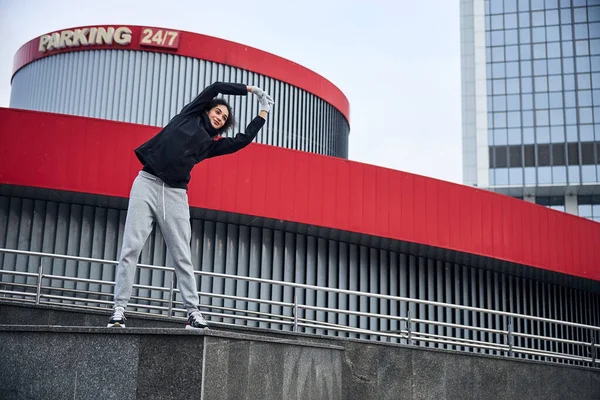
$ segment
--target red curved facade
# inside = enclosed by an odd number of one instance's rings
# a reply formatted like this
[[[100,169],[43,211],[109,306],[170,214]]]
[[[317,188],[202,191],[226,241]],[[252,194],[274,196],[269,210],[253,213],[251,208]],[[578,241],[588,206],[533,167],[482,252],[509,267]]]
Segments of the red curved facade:
[[[595,222],[495,193],[412,174],[335,158],[253,143],[241,152],[202,163],[194,169],[189,190],[190,206],[200,208],[301,223],[414,243],[497,259],[579,277],[600,281],[600,224]],[[132,150],[157,132],[158,128],[87,118],[12,109],[0,109],[0,184],[47,188],[128,198],[131,183],[141,167]]]
[[[39,52],[40,37],[31,40],[20,48],[14,58],[13,75],[22,67],[38,59],[56,54],[68,52],[105,49],[135,50],[168,53],[211,61],[248,70],[257,73],[291,84],[309,92],[328,102],[343,114],[349,123],[350,117],[350,109],[348,99],[334,84],[318,74],[298,64],[267,52],[237,43],[205,35],[183,31],[173,31],[179,34],[179,43],[178,48],[159,47],[150,47],[141,45],[142,30],[147,27],[128,25],[97,25],[103,28],[124,26],[130,29],[132,33],[132,38],[130,43],[123,45],[113,44],[91,45],[72,47],[67,47]],[[89,25],[70,29],[72,30],[90,28]],[[166,28],[150,28],[157,30]]]

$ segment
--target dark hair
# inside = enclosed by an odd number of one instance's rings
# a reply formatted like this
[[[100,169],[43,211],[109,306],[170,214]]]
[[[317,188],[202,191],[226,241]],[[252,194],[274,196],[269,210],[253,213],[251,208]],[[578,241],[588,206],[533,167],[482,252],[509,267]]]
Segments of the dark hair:
[[[217,131],[220,133],[224,133],[235,126],[235,119],[230,104],[225,100],[221,98],[215,98],[208,102],[203,112],[207,112],[219,105],[224,105],[227,109],[229,114],[223,126]]]

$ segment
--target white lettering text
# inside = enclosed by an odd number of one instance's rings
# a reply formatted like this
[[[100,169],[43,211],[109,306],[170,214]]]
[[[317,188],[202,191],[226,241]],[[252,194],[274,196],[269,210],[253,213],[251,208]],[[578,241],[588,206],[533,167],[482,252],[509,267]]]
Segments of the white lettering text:
[[[40,41],[38,50],[43,53],[46,49],[50,39],[50,36],[48,35],[44,35],[40,37]]]
[[[108,45],[112,44],[112,40],[114,32],[115,31],[113,27],[108,28],[108,30],[102,27],[99,27],[98,30],[96,41],[96,45],[108,44]]]
[[[89,31],[89,28],[85,28],[83,29],[75,29],[72,41],[72,47],[76,47],[80,45],[86,46],[89,44],[85,35],[87,35]]]
[[[60,35],[57,33],[52,33],[52,35],[50,35],[50,38],[49,43],[47,47],[48,50],[52,50],[58,48],[60,39]]]
[[[72,38],[74,34],[74,32],[70,30],[65,30],[60,33],[60,39],[59,48],[63,48],[66,46],[71,47],[72,45]]]
[[[132,32],[129,28],[125,27],[120,27],[115,30],[114,36],[114,40],[117,44],[124,45],[128,44],[131,42]]]
[[[60,32],[56,32],[46,35],[40,36],[38,50],[42,52],[69,47],[75,47],[93,45],[101,45],[112,46],[113,42],[122,46],[130,44],[132,39],[132,32],[130,28],[126,27],[119,27],[115,29],[114,27],[91,27],[72,30],[64,30]]]

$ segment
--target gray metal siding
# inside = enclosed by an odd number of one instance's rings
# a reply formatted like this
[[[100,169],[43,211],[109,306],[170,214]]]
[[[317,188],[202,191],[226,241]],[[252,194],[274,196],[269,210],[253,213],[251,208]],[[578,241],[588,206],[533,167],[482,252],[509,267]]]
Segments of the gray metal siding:
[[[600,319],[600,294],[497,272],[391,251],[295,233],[192,218],[192,257],[195,268],[210,271],[400,296],[522,313],[598,326]],[[16,197],[0,196],[0,247],[116,260],[120,250],[126,214],[125,210]],[[408,305],[404,302],[306,290],[276,287],[270,284],[226,280],[222,278],[198,277],[197,286],[201,292],[233,295],[290,302],[297,296],[300,303],[382,314],[425,319],[491,328],[506,326],[505,317],[487,317],[473,311],[450,310],[444,311],[430,305]],[[115,275],[115,266],[65,260],[54,260],[0,253],[0,267],[5,270],[37,272],[41,262],[46,273],[112,281]],[[298,317],[383,331],[405,328],[404,323],[354,315],[345,315],[308,310]],[[563,327],[537,322],[528,322],[520,327],[520,332],[591,341],[580,329]],[[154,230],[141,253],[141,262],[158,265],[172,265],[160,231]],[[264,312],[279,312],[280,306],[260,305],[242,300],[225,300],[201,296],[202,304]],[[50,284],[68,295],[67,289],[85,289],[99,292],[95,298],[112,301],[112,285],[73,283],[57,280]],[[172,273],[138,268],[135,279],[137,284],[169,287]],[[457,336],[467,339],[482,339],[487,335],[497,343],[504,343],[504,336],[487,333],[473,334],[469,331],[456,328],[421,326],[419,331],[442,334],[446,330],[457,329]],[[549,345],[537,340],[535,348],[564,351],[584,355],[587,350],[570,344]],[[134,290],[134,299],[138,296],[154,298],[150,305],[165,305],[158,301],[168,299],[168,293],[149,289]],[[245,321],[231,317],[214,320],[287,330],[291,327],[275,323]],[[35,278],[16,277],[4,274],[1,283],[35,284]],[[515,345],[524,345],[529,339],[517,337]],[[427,344],[436,347],[455,348],[459,346]],[[340,332],[341,336],[357,337],[357,334]],[[325,333],[307,327],[306,332]],[[86,304],[84,298],[74,304]],[[149,305],[141,300],[136,303]]]
[[[218,80],[261,86],[274,97],[276,102],[264,128],[260,131],[256,142],[342,158],[348,158],[348,144],[349,126],[344,116],[330,104],[312,94],[283,82],[238,68],[203,60],[169,54],[121,50],[95,50],[59,54],[41,59],[24,66],[13,76],[10,107],[97,118],[156,126],[163,126],[186,104],[211,83]],[[238,123],[236,129],[241,130],[258,114],[258,103],[253,96],[224,96],[231,104]]]

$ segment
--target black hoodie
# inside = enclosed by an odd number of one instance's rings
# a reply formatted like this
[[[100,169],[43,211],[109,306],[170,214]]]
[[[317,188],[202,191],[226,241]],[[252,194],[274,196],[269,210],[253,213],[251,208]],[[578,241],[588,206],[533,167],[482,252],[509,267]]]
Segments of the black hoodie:
[[[171,187],[187,189],[187,185],[190,180],[190,173],[194,165],[207,158],[233,153],[243,148],[252,142],[266,121],[260,116],[255,117],[248,125],[245,133],[239,133],[233,138],[218,138],[218,132],[212,126],[204,111],[208,103],[219,94],[244,95],[248,93],[247,86],[242,84],[215,82],[204,90],[191,102],[187,105],[156,135],[136,149],[135,153],[147,172],[154,174]]]

